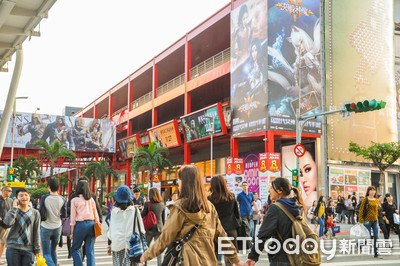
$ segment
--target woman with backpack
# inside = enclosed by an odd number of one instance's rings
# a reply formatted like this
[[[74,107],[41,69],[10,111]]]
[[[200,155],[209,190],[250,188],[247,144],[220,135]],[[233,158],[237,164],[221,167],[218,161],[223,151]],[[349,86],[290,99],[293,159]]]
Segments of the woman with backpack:
[[[359,216],[360,223],[363,223],[366,228],[367,228],[369,232],[373,231],[374,247],[374,257],[382,259],[382,257],[377,255],[377,245],[376,245],[379,234],[378,221],[378,216],[379,202],[377,196],[376,190],[374,186],[369,186],[367,189],[366,196],[363,200],[360,207]]]
[[[315,210],[314,214],[320,226],[319,231],[319,238],[323,238],[324,235],[325,225],[326,210],[325,209],[325,198],[324,196],[320,196],[317,206]]]
[[[279,177],[274,179],[269,187],[269,192],[271,200],[275,204],[271,204],[263,220],[263,222],[259,230],[258,237],[259,241],[252,246],[251,251],[248,256],[247,265],[254,265],[258,260],[260,255],[257,251],[263,250],[267,240],[271,238],[278,241],[282,244],[285,240],[292,237],[292,226],[293,224],[291,220],[285,213],[276,203],[280,203],[295,217],[302,215],[300,207],[295,198],[291,197],[292,188],[289,182],[286,178]],[[270,266],[282,265],[283,266],[290,266],[290,261],[286,253],[283,248],[280,248],[278,252],[268,253],[269,263]],[[273,243],[276,241],[270,241]]]
[[[215,255],[215,243],[218,243],[218,237],[226,237],[227,235],[220,222],[217,211],[212,203],[207,200],[203,181],[200,170],[196,165],[185,165],[180,169],[178,173],[181,196],[174,204],[169,205],[170,213],[165,223],[160,236],[144,253],[140,259],[142,264],[161,254],[170,245],[174,246],[176,241],[184,241],[183,248],[177,257],[183,259],[183,265],[217,265],[217,259]],[[240,262],[236,249],[231,241],[227,241],[228,246],[227,251],[232,251],[225,255],[233,265],[246,265]],[[166,254],[164,260],[170,255]]]
[[[159,190],[154,187],[149,190],[149,201],[145,203],[144,207],[141,213],[144,220],[147,215],[151,215],[151,211],[155,214],[152,216],[156,218],[154,222],[157,223],[152,227],[146,229],[145,235],[147,244],[149,247],[151,242],[154,238],[154,241],[158,239],[158,238],[161,233],[165,220],[164,221],[165,215],[165,206],[162,200]],[[161,265],[162,261],[161,256],[157,256],[157,265]]]
[[[140,213],[137,207],[133,207],[133,202],[134,196],[131,190],[126,186],[120,186],[114,194],[115,203],[115,207],[112,209],[110,217],[110,224],[108,234],[108,246],[107,251],[108,255],[112,255],[113,262],[113,266],[119,266],[136,265],[130,262],[129,253],[130,246],[129,242],[133,233],[135,220],[139,221],[139,226],[142,233],[144,229]],[[135,227],[135,231],[139,233],[139,228]],[[137,215],[139,219],[136,219]]]
[[[382,205],[383,213],[388,223],[385,224],[388,236],[390,235],[390,231],[391,229],[397,234],[398,234],[400,241],[400,231],[399,224],[395,224],[393,214],[399,214],[396,203],[393,201],[393,197],[390,193],[386,193],[385,197],[384,202]]]
[[[211,195],[207,197],[209,201],[214,205],[221,223],[228,236],[234,238],[232,241],[235,247],[237,248],[237,229],[239,228],[240,224],[239,225],[240,216],[237,202],[234,194],[229,191],[226,184],[226,180],[220,175],[216,175],[211,180],[211,184],[210,189]],[[231,265],[228,259],[225,260],[225,265]]]

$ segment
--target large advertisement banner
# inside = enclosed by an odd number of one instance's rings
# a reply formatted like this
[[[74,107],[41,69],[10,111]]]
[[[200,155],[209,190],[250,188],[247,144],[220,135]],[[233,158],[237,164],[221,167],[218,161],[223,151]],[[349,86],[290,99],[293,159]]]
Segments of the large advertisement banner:
[[[20,113],[15,117],[14,138],[14,147],[19,148],[34,148],[34,143],[38,140],[44,140],[51,143],[57,140],[61,142],[66,149],[77,151],[94,151],[115,153],[116,147],[116,127],[114,122],[110,120],[65,116],[60,116],[32,113]],[[7,147],[12,147],[12,119],[11,117],[4,146]],[[0,121],[2,116],[3,111],[0,111]]]
[[[214,118],[214,135],[223,134],[227,133],[226,125],[225,125],[223,113],[221,104],[219,103],[211,107],[206,108],[190,114],[181,118],[182,124],[184,131],[186,142],[190,142],[210,137],[212,130],[212,124],[213,120],[205,117]]]
[[[151,142],[156,141],[157,145],[168,148],[178,146],[182,144],[181,142],[180,135],[178,129],[177,121],[175,119],[174,121],[163,124],[154,128],[148,130],[150,139]]]
[[[133,156],[138,148],[139,147],[137,139],[137,135],[135,135],[131,137],[120,141],[118,142],[122,158],[128,158],[133,157]]]
[[[297,1],[279,0],[269,0],[268,5],[268,105],[269,128],[274,130],[287,131],[295,131],[295,116],[296,110],[300,107],[300,114],[312,114],[321,112],[320,102],[321,96],[321,60],[320,37],[320,0]],[[303,132],[315,134],[322,134],[322,125],[320,117],[318,120],[309,121],[306,125]]]
[[[364,197],[368,186],[371,184],[371,170],[352,168],[353,169],[345,168],[333,167],[329,167],[329,195],[335,200],[337,200],[338,196],[344,197],[346,200],[349,195],[351,195],[355,192],[359,198],[360,194]]]
[[[328,117],[328,160],[354,161],[363,161],[363,159],[348,151],[350,141],[369,146],[371,141],[380,143],[398,141],[396,107],[396,94],[394,82],[393,26],[393,1],[383,1],[367,0],[363,1],[331,0],[326,5],[326,55],[327,79],[326,98],[328,110],[336,110],[342,108],[343,104],[371,99],[382,100],[388,103],[384,109],[377,111],[361,113],[348,113],[344,116],[336,115]]]
[[[299,181],[300,179],[299,188],[300,188],[304,203],[308,207],[312,206],[313,201],[317,199],[317,171],[316,150],[315,143],[302,143],[306,150],[305,154],[299,159],[300,166],[299,173]],[[295,145],[290,145],[288,146],[282,146],[282,176],[292,181],[292,170],[296,168],[296,156],[294,150]]]
[[[263,205],[268,199],[268,190],[272,180],[276,178],[281,176],[281,172],[280,155],[279,153],[259,153],[259,183],[260,197]]]
[[[267,88],[268,64],[266,56],[268,48],[267,45],[267,0],[249,0],[231,12],[231,95],[232,117],[232,136],[236,137],[267,130],[267,107],[268,97]]]
[[[242,189],[241,185],[244,180],[244,162],[243,158],[234,158],[230,157],[226,159],[226,178],[228,190],[235,194],[236,197],[242,190]]]

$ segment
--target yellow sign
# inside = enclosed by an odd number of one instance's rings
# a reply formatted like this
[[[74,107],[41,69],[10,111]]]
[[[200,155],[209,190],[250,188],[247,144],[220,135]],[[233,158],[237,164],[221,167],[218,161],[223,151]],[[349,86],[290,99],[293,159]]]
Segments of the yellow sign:
[[[13,187],[25,187],[25,182],[8,182],[7,181],[6,186]]]
[[[10,175],[14,175],[15,172],[15,168],[9,168],[9,173]]]

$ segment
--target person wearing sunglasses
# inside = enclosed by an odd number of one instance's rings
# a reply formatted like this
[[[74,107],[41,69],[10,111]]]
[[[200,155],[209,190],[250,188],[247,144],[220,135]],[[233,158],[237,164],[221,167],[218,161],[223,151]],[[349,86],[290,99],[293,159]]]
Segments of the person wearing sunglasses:
[[[1,220],[3,220],[8,211],[12,208],[13,202],[11,198],[12,190],[9,186],[3,186],[2,189],[2,194],[0,197],[0,216]],[[0,227],[0,258],[1,258],[6,247],[6,240],[10,229],[6,228]],[[0,260],[0,265],[2,265],[6,264],[5,262],[1,261]]]

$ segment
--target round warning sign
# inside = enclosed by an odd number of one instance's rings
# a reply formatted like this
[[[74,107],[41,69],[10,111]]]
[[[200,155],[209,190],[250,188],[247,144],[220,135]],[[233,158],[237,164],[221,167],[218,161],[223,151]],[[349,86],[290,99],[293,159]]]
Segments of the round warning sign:
[[[305,154],[305,150],[306,151],[304,146],[300,144],[297,144],[294,148],[294,152],[297,157],[301,157]]]

